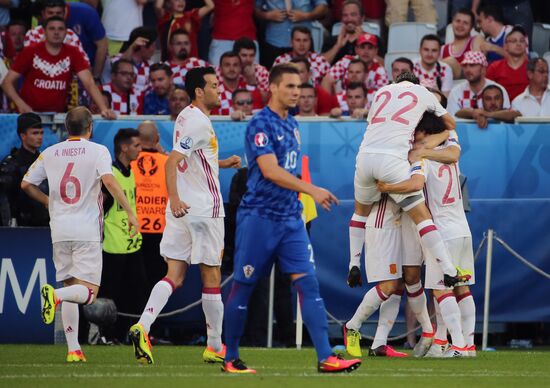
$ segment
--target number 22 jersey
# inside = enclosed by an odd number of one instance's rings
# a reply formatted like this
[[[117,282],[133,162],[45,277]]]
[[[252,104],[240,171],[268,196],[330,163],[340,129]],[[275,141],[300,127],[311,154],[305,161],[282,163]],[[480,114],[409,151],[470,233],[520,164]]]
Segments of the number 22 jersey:
[[[48,147],[30,167],[23,180],[36,185],[47,179],[49,186],[49,207],[52,242],[71,241],[101,241],[103,218],[101,187],[101,176],[112,173],[112,166],[110,154],[106,147],[81,138],[71,138],[63,142]]]

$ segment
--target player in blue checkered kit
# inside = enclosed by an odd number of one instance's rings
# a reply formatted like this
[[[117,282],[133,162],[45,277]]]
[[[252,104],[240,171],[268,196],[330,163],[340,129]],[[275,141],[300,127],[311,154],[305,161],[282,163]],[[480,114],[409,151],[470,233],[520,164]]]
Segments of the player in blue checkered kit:
[[[227,351],[223,371],[231,373],[257,373],[252,369],[248,368],[239,357],[238,347],[246,321],[248,301],[257,281],[268,274],[275,260],[278,260],[281,270],[290,276],[299,296],[303,319],[317,352],[319,372],[351,371],[360,366],[361,360],[345,360],[334,355],[330,346],[327,332],[328,326],[324,304],[319,292],[319,286],[315,274],[310,242],[301,215],[302,207],[298,197],[299,191],[311,195],[313,199],[327,210],[338,200],[328,191],[305,182],[296,177],[298,161],[300,157],[300,137],[296,120],[288,114],[288,109],[296,106],[300,93],[300,80],[298,69],[292,64],[282,64],[271,69],[269,80],[271,95],[268,105],[253,118],[247,127],[245,139],[245,148],[249,165],[247,191],[242,200],[238,212],[233,286],[227,301],[225,311],[225,331]]]

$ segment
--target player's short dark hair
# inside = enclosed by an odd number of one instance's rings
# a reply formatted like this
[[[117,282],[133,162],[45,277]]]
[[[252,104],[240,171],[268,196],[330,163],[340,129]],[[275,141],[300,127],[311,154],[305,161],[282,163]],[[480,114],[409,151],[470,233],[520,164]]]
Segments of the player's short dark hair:
[[[80,106],[72,109],[67,112],[65,119],[65,126],[69,135],[74,136],[79,136],[85,134],[93,121],[92,115],[90,111],[85,107]]]
[[[481,5],[478,9],[478,16],[481,12],[482,13],[487,17],[491,17],[496,21],[502,23],[504,23],[504,19],[502,11],[500,6],[489,4],[485,4],[487,5]]]
[[[114,74],[118,73],[119,69],[121,64],[128,64],[132,66],[133,69],[133,62],[128,59],[124,58],[120,58],[112,64],[111,71],[112,74]]]
[[[303,56],[298,56],[293,58],[292,58],[290,62],[295,64],[299,63],[303,63],[306,67],[307,71],[310,72],[311,70],[311,64],[307,58]]]
[[[293,38],[295,33],[298,32],[308,35],[310,39],[310,41],[313,41],[312,35],[310,29],[304,26],[296,26],[292,28],[291,33],[291,39]]]
[[[361,64],[363,66],[365,73],[368,71],[367,64],[366,66],[365,62],[358,58],[353,58],[349,63],[348,68],[353,64]]]
[[[460,8],[454,13],[453,18],[458,14],[466,15],[470,17],[472,26],[474,25],[475,20],[475,16],[471,9],[467,8]]]
[[[358,0],[345,0],[342,5],[342,9],[347,5],[348,5],[352,4],[357,6],[359,9],[361,17],[362,16],[364,16],[364,8],[362,2]]]
[[[433,113],[426,111],[421,119],[417,125],[416,130],[417,131],[423,132],[427,135],[436,134],[443,132],[446,128],[445,124],[442,118],[437,116]]]
[[[233,103],[236,99],[236,97],[238,94],[245,93],[251,94],[251,91],[250,91],[246,89],[236,89],[232,94],[232,101]]]
[[[232,51],[238,54],[239,53],[241,49],[247,49],[252,50],[256,53],[257,49],[255,44],[253,40],[249,38],[245,37],[241,37],[234,42]]]
[[[116,157],[121,151],[121,146],[125,144],[129,144],[132,140],[132,138],[139,137],[139,131],[134,128],[121,128],[116,134],[114,138],[114,152]]]
[[[414,68],[414,66],[413,62],[409,58],[403,57],[397,57],[392,63],[393,66],[393,63],[398,62],[407,64],[410,68],[411,73],[412,72]]]
[[[299,71],[296,65],[292,63],[286,63],[274,66],[273,66],[270,72],[269,77],[269,84],[274,84],[278,85],[280,82],[284,74],[294,74],[299,75]]]
[[[225,58],[238,58],[240,62],[240,58],[237,52],[233,51],[227,51],[222,54],[220,58],[220,62],[219,63],[221,68],[222,63]]]
[[[349,90],[352,90],[359,89],[363,90],[365,98],[367,95],[367,90],[362,82],[352,82],[347,85],[346,92]]]
[[[413,72],[406,71],[399,75],[395,81],[395,83],[403,82],[404,81],[408,81],[414,84],[420,84],[420,82],[417,76],[412,73]]]
[[[171,69],[170,66],[165,63],[156,63],[150,66],[150,74],[155,71],[164,71],[168,77],[171,77],[172,75],[173,74]]]
[[[173,40],[174,37],[178,35],[185,35],[189,37],[189,33],[186,31],[180,28],[173,31],[170,35],[170,39],[169,43],[171,44]]]
[[[433,34],[428,34],[424,36],[423,36],[420,43],[420,47],[422,47],[423,43],[426,41],[436,41],[440,47],[442,43],[440,39],[437,35]]]
[[[52,22],[62,22],[66,29],[67,25],[65,19],[59,16],[53,16],[43,21],[43,28],[46,29],[48,25]]]
[[[197,88],[202,89],[206,86],[206,82],[205,77],[208,74],[216,75],[214,68],[210,67],[196,67],[198,68],[193,68],[188,71],[185,78],[185,90],[189,96],[191,100],[196,100],[196,92],[195,92]]]
[[[300,89],[308,89],[313,90],[314,94],[314,95],[318,95],[317,94],[315,87],[309,83],[303,83],[300,85]]]
[[[548,67],[548,63],[544,58],[540,57],[536,57],[538,58],[533,58],[528,61],[527,67],[527,71],[529,71],[533,72],[535,69],[538,62],[542,62],[546,64]]]
[[[491,85],[489,85],[484,88],[481,93],[482,97],[484,95],[486,91],[491,90],[496,90],[500,93],[501,97],[505,98],[504,97],[504,94],[502,89],[499,87],[493,84]]]

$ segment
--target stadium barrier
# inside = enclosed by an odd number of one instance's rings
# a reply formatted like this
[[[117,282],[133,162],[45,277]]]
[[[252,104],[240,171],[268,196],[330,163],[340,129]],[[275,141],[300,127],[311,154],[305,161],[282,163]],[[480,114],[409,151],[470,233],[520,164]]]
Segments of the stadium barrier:
[[[550,125],[546,123],[492,124],[485,130],[481,130],[474,124],[460,122],[457,129],[462,145],[461,170],[468,178],[472,210],[468,216],[475,246],[479,244],[488,229],[498,230],[500,238],[545,272],[550,272],[550,247],[545,238],[550,220]],[[341,121],[312,119],[300,122],[302,151],[309,156],[312,181],[316,184],[328,188],[341,199],[341,204],[330,212],[319,211],[319,216],[312,224],[311,239],[316,253],[317,273],[328,310],[341,321],[349,318],[368,287],[350,289],[346,286],[348,246],[348,222],[353,210],[353,179],[355,156],[364,131],[364,123],[350,120]],[[51,245],[48,230],[17,228],[12,230],[0,229],[0,240],[11,244],[2,244],[0,276],[0,330],[0,342],[51,342],[53,335],[49,328],[42,325],[39,315],[39,286],[48,279],[53,282],[54,270],[51,261]],[[542,296],[550,294],[550,284],[526,266],[516,268],[503,246],[498,243],[493,252],[497,264],[492,269],[490,322],[521,322],[550,321],[550,306]],[[222,158],[234,154],[243,156],[243,136],[247,122],[214,121]],[[192,269],[182,290],[178,290],[164,311],[171,312],[200,299],[199,272]],[[134,117],[113,121],[94,121],[94,140],[112,149],[113,136],[119,128],[136,126],[144,118]],[[4,139],[0,146],[0,155],[6,155],[11,147],[18,145],[15,129],[16,115],[0,115],[0,135]],[[164,318],[162,324],[175,325],[203,320],[201,310],[191,308],[184,313]],[[477,285],[472,290],[479,307],[484,303],[484,281],[486,269],[479,260],[476,264]],[[173,121],[157,121],[163,147],[170,149]],[[61,129],[54,121],[46,131],[45,147],[58,141]],[[222,170],[220,176],[223,196],[227,198],[232,171]],[[523,298],[520,293],[525,286],[533,297]],[[482,320],[482,311],[478,308],[478,321]],[[12,327],[22,328],[13,333]]]

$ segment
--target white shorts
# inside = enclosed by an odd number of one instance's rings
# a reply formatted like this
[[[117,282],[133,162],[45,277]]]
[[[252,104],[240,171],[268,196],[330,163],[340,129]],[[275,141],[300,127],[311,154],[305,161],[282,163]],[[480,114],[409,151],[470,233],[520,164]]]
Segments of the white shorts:
[[[472,273],[472,277],[468,282],[458,283],[457,286],[464,285],[470,286],[475,284],[475,279],[474,262],[472,242],[471,237],[463,237],[444,241],[449,251],[454,265]],[[444,274],[440,266],[437,261],[428,255],[426,258],[426,270],[425,289],[446,289],[443,283]]]
[[[160,245],[160,253],[165,259],[169,259],[185,261],[189,264],[204,264],[210,266],[221,266],[224,243],[224,218],[218,218],[200,217],[189,215],[179,218],[175,218],[171,212],[166,212],[166,225]]]
[[[367,227],[365,233],[365,265],[368,283],[398,279],[402,277],[402,268],[401,260],[402,256],[401,235],[401,228],[388,228],[386,229]]]
[[[354,186],[355,200],[361,204],[370,205],[380,200],[381,194],[378,190],[376,184],[377,180],[393,184],[407,180],[411,176],[409,175],[410,165],[408,161],[391,155],[368,153],[359,153],[356,158],[356,164],[354,180]],[[422,191],[417,191],[405,194],[390,193],[389,196],[405,211],[409,210],[425,200]]]
[[[403,213],[401,218],[402,232],[403,256],[403,266],[422,266],[424,259],[423,251],[421,246],[419,233],[418,232],[416,226],[410,217],[405,213]]]
[[[53,259],[56,270],[56,281],[61,282],[73,278],[85,281],[99,287],[101,283],[102,263],[102,247],[101,242],[83,241],[62,241],[53,243]]]

